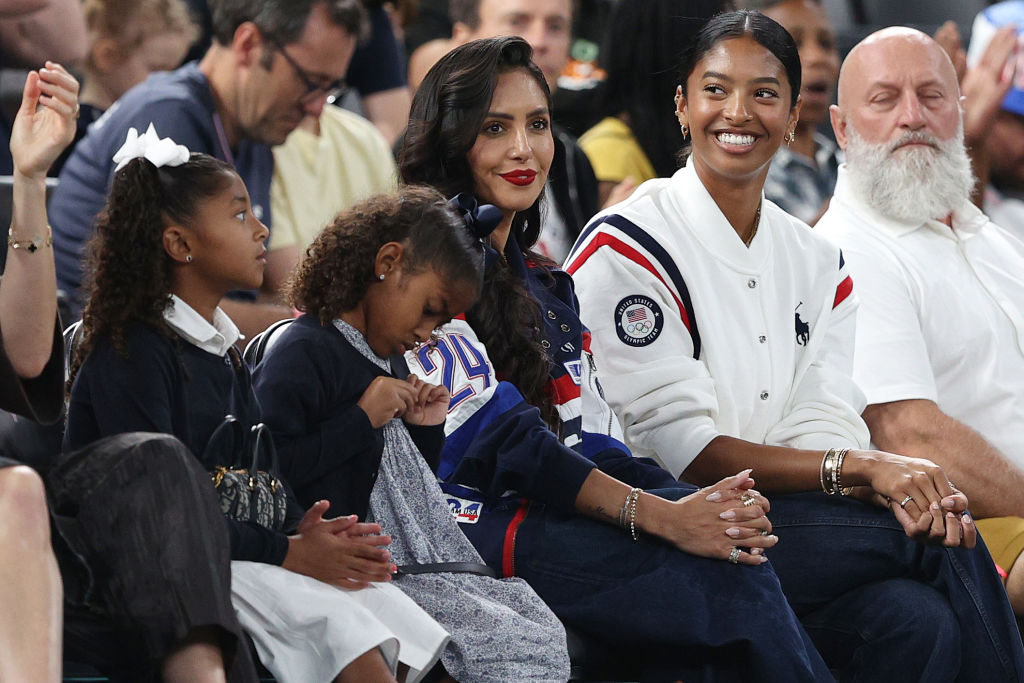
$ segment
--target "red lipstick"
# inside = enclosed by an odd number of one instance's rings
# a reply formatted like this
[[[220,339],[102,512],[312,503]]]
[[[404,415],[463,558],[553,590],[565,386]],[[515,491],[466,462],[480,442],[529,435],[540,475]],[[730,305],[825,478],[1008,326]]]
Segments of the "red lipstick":
[[[526,169],[518,169],[505,173],[499,174],[503,179],[512,184],[518,186],[528,186],[533,182],[537,174],[537,171]]]

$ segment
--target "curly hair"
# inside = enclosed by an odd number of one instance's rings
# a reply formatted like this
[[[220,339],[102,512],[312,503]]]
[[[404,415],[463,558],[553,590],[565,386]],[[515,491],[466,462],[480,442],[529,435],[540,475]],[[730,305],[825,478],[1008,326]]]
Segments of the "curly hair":
[[[163,231],[170,222],[192,225],[200,202],[221,192],[228,187],[235,172],[230,165],[206,154],[193,153],[188,162],[178,166],[157,168],[146,159],[133,159],[115,174],[106,205],[98,217],[96,231],[87,248],[86,267],[87,299],[83,315],[83,336],[73,359],[68,384],[69,388],[81,364],[100,337],[109,337],[119,352],[126,353],[124,332],[128,324],[135,321],[145,323],[172,336],[162,317],[171,293],[172,281],[171,260],[163,246]]]
[[[448,196],[474,190],[472,173],[467,157],[483,124],[501,73],[520,68],[532,76],[547,97],[550,110],[550,95],[542,72],[532,61],[532,47],[520,37],[501,37],[473,41],[451,51],[430,70],[415,95],[399,161],[402,182],[432,185]],[[520,278],[500,259],[493,267],[488,268],[481,297],[467,313],[467,320],[485,345],[491,359],[504,378],[516,385],[528,402],[539,408],[547,423],[556,429],[560,422],[547,386],[552,361],[541,344],[541,312],[539,304],[527,290]],[[518,249],[539,265],[552,265],[549,260],[531,251],[541,228],[542,192],[534,204],[514,217],[506,249]]]
[[[294,307],[318,318],[321,324],[327,325],[344,311],[354,309],[364,297],[370,284],[375,281],[374,264],[379,249],[390,241],[404,244],[403,267],[404,273],[415,274],[431,267],[448,282],[471,282],[479,293],[483,274],[484,253],[482,244],[470,234],[463,219],[448,205],[443,196],[431,188],[410,186],[395,194],[376,195],[352,206],[338,214],[306,250],[305,255],[286,286],[288,300]]]

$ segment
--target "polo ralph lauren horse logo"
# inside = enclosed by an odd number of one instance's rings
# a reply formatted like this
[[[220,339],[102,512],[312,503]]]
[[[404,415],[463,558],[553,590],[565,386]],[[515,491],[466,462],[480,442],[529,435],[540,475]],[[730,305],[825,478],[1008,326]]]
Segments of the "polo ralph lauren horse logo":
[[[795,310],[795,324],[796,340],[798,344],[804,346],[808,343],[810,330],[809,325],[802,320],[799,314],[798,310]],[[796,308],[797,309],[802,305],[802,300]]]

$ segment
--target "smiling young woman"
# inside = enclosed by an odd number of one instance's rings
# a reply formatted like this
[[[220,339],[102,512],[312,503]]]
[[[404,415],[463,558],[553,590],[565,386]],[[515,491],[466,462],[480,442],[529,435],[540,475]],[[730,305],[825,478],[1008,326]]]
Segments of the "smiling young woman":
[[[830,665],[859,680],[953,680],[959,670],[993,680],[1015,680],[1024,661],[1009,605],[987,553],[980,545],[963,496],[935,463],[867,449],[870,437],[860,416],[865,400],[851,377],[856,301],[840,249],[763,197],[762,189],[773,156],[798,121],[801,69],[796,44],[780,25],[755,11],[719,14],[704,27],[683,57],[676,106],[682,133],[692,143],[687,165],[671,178],[647,181],[629,199],[601,213],[581,236],[567,261],[603,372],[606,396],[622,423],[626,442],[637,454],[654,457],[675,476],[703,485],[737,469],[755,468],[760,488],[777,493],[772,499],[771,520],[782,542],[770,553],[787,598]],[[913,610],[912,625],[896,616]]]

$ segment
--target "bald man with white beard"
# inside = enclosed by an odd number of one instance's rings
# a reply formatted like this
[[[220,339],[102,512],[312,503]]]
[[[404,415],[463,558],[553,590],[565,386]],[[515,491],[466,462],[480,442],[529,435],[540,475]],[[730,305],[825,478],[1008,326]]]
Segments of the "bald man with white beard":
[[[980,531],[997,563],[1008,571],[1007,590],[1016,614],[1024,615],[1024,562],[1017,561],[1024,544],[1024,244],[988,220],[969,200],[974,181],[963,140],[962,103],[955,70],[943,49],[927,35],[912,29],[895,27],[874,33],[851,50],[840,73],[838,101],[829,112],[838,143],[846,152],[832,203],[816,228],[841,246],[861,299],[857,322],[854,376],[869,401],[863,415],[878,449],[934,460],[968,497]]]

